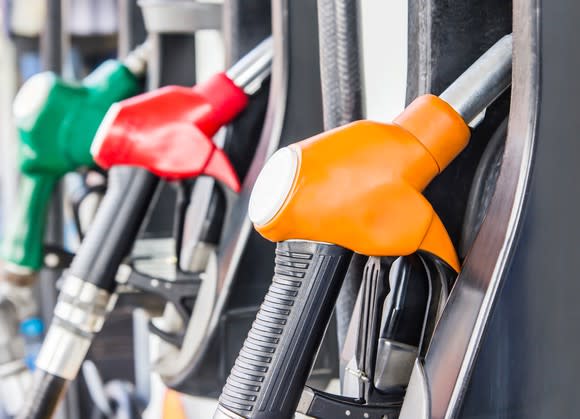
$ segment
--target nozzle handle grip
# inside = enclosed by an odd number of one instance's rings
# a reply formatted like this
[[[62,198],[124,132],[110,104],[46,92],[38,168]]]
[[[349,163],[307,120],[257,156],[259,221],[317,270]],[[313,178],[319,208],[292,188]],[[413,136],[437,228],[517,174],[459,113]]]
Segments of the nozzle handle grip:
[[[382,314],[382,330],[380,334],[380,338],[401,343],[419,348],[423,328],[426,309],[435,297],[430,297],[430,288],[424,266],[419,256],[415,254],[402,258],[396,269],[392,270],[388,277],[390,290],[383,307]]]
[[[237,359],[219,399],[219,411],[222,416],[267,419],[281,419],[293,417],[318,349],[329,321],[352,255],[351,251],[335,245],[303,241],[288,241],[277,243],[275,273],[272,283]]]
[[[71,264],[69,271],[71,275],[88,282],[109,292],[113,292],[116,285],[115,279],[118,268],[133,246],[150,205],[160,179],[153,174],[141,168],[122,166],[112,167],[109,173],[109,186],[95,217],[84,239]]]
[[[49,204],[59,177],[24,172],[21,177],[17,205],[15,214],[16,218],[10,225],[2,244],[1,256],[3,260],[12,264],[35,271],[41,268],[43,260],[43,244],[47,213]]]

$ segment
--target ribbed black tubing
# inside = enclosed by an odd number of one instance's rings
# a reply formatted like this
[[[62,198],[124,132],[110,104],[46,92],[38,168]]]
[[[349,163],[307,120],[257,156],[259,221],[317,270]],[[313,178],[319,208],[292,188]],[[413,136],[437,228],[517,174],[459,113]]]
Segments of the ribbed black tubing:
[[[332,129],[363,117],[361,67],[360,62],[361,58],[358,35],[358,11],[357,0],[318,0],[318,14],[320,61],[324,122],[325,130]]]
[[[329,130],[363,118],[363,102],[361,68],[361,56],[358,35],[358,0],[318,0],[319,49],[324,123],[325,130]],[[345,280],[338,298],[336,307],[337,329],[339,348],[342,349],[358,292],[363,275],[349,275]]]
[[[255,419],[281,419],[293,417],[318,349],[331,316],[334,305],[352,255],[352,251],[333,245],[301,241],[278,242],[276,253],[276,263],[273,281],[231,372],[219,400],[221,414],[232,417],[238,416]]]

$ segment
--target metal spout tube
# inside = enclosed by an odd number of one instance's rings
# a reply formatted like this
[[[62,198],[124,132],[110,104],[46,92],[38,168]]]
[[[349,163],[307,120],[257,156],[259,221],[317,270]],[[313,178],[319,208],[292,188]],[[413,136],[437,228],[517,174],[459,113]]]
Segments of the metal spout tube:
[[[242,89],[246,94],[250,96],[256,93],[259,89],[263,81],[270,75],[273,56],[273,41],[271,37],[268,37],[247,54],[234,64],[225,74],[233,81],[235,85]]]
[[[439,96],[449,104],[463,117],[467,124],[474,122],[480,114],[511,85],[512,53],[512,34],[505,36],[498,41],[476,61]]]
[[[151,42],[149,39],[131,51],[122,61],[129,71],[137,77],[144,77],[145,73],[147,69],[147,64],[152,48]]]

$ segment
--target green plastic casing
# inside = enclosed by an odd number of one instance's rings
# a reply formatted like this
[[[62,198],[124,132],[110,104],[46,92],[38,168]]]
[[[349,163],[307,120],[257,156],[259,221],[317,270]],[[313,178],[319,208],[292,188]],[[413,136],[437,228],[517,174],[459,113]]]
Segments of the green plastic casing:
[[[44,100],[34,96],[34,87],[30,86],[27,96],[33,104],[30,112],[15,112],[15,122],[20,136],[19,153],[19,164],[21,175],[16,210],[2,242],[0,257],[6,262],[27,270],[38,271],[43,264],[43,242],[47,211],[55,186],[63,175],[83,167],[89,167],[94,164],[90,151],[91,143],[100,123],[110,106],[114,103],[135,95],[143,89],[140,80],[119,61],[109,59],[96,69],[79,84],[74,84],[64,81],[52,73],[41,73],[33,78],[42,78],[43,90],[37,94],[44,95]],[[20,92],[28,87],[25,82]]]

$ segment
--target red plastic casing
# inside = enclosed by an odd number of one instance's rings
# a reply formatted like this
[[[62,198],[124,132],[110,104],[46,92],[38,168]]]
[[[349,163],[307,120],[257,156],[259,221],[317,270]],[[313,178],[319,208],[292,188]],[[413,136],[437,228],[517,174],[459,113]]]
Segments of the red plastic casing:
[[[223,182],[234,191],[240,191],[240,182],[229,160],[220,148],[216,147],[212,139],[219,129],[230,122],[247,106],[248,100],[246,94],[223,73],[219,73],[192,88],[177,86],[168,86],[120,102],[112,106],[102,123],[96,136],[92,151],[95,161],[102,167],[107,169],[115,165],[129,165],[142,167],[168,180],[176,180],[203,175],[209,175]]]

